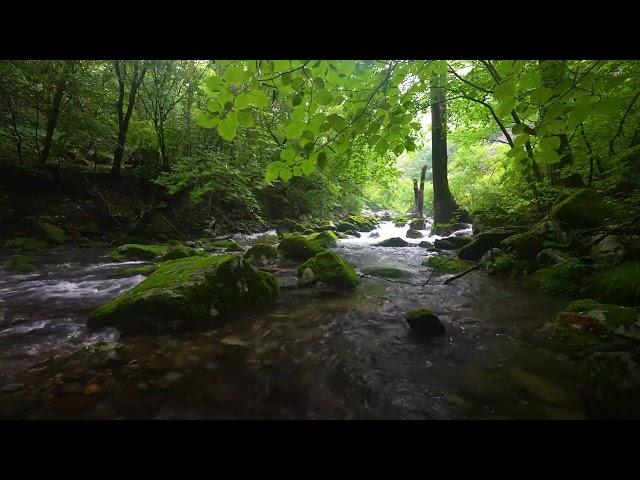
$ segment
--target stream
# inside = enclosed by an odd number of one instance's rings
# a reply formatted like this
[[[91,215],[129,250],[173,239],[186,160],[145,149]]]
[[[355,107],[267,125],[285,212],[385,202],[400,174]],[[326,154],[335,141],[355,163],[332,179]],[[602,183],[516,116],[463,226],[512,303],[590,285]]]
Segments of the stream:
[[[84,325],[88,314],[95,308],[145,279],[143,275],[126,275],[126,269],[146,262],[113,263],[109,249],[60,248],[38,258],[34,274],[13,274],[0,267],[0,414],[1,418],[284,419],[578,419],[587,417],[579,392],[579,372],[568,358],[527,345],[522,336],[554,317],[567,301],[536,291],[517,280],[499,279],[475,271],[446,286],[442,282],[451,275],[435,273],[421,264],[431,253],[417,246],[399,248],[374,246],[385,238],[400,237],[413,244],[441,237],[430,235],[430,224],[421,239],[406,238],[407,227],[398,228],[384,221],[376,231],[340,241],[335,249],[359,270],[373,266],[394,266],[411,272],[405,282],[428,285],[422,287],[367,276],[354,292],[319,287],[283,288],[275,304],[261,310],[236,315],[231,322],[181,334],[120,337],[116,329],[89,332]],[[407,311],[421,307],[432,309],[445,324],[447,335],[426,340],[412,335],[404,317]],[[77,354],[93,344],[120,341],[123,348],[84,362]],[[234,235],[239,242],[251,245],[260,235]],[[295,282],[290,278],[280,278],[283,287]],[[75,352],[73,363],[63,361]]]

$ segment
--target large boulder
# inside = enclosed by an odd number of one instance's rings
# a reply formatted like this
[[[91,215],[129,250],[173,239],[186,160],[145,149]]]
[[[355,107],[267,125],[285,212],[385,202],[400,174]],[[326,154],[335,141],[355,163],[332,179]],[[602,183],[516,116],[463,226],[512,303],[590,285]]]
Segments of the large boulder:
[[[341,222],[337,225],[336,229],[338,232],[342,232],[357,231],[357,226],[352,223],[344,221],[342,222]]]
[[[374,245],[376,246],[387,247],[407,247],[412,245],[399,237],[394,237],[385,240]]]
[[[174,245],[169,247],[166,253],[162,257],[161,261],[166,261],[178,259],[196,255],[206,255],[203,249],[192,248],[185,245]]]
[[[509,237],[503,240],[500,245],[508,249],[515,251],[520,258],[528,260],[534,260],[540,251],[550,246],[570,246],[571,240],[567,233],[562,230],[558,223],[552,220],[543,220],[524,233],[517,234]]]
[[[578,295],[582,293],[586,290],[585,280],[591,271],[591,267],[576,259],[570,259],[535,271],[531,277],[534,284],[540,289],[546,292],[554,294],[567,294]]]
[[[153,260],[158,259],[165,255],[168,251],[168,247],[166,245],[158,244],[126,244],[118,247],[111,252],[111,256],[114,261],[121,262],[131,260]]]
[[[337,241],[338,237],[332,230],[326,230],[321,232],[311,234],[306,236],[307,239],[319,245],[325,249],[334,247],[337,245]]]
[[[444,238],[434,240],[434,246],[439,249],[446,250],[456,250],[461,248],[467,245],[472,241],[471,237],[465,236],[452,236]]]
[[[367,217],[359,215],[351,215],[347,217],[346,221],[354,225],[357,231],[367,232],[371,231],[375,229],[378,223],[375,218]]]
[[[433,235],[448,236],[459,230],[467,229],[468,225],[464,223],[440,223],[438,224],[433,224],[431,231],[432,236]]]
[[[384,277],[387,278],[403,278],[412,276],[412,272],[410,271],[394,267],[375,267],[367,267],[362,269],[362,272],[365,274]]]
[[[419,230],[425,230],[426,228],[426,224],[425,220],[421,218],[413,219],[410,223],[410,229]]]
[[[54,243],[59,244],[64,244],[66,240],[66,236],[63,229],[55,225],[46,222],[42,222],[38,224],[41,229],[48,240]]]
[[[485,253],[493,248],[498,247],[501,242],[515,233],[511,230],[499,229],[498,228],[485,231],[475,236],[471,242],[461,247],[458,253],[458,257],[464,260],[473,261],[479,261]]]
[[[272,275],[254,269],[249,263],[238,256],[229,254],[218,256],[195,256],[166,262],[160,265],[156,271],[135,287],[100,307],[91,314],[86,325],[92,329],[113,326],[126,333],[173,329],[184,329],[206,321],[219,313],[224,313],[262,304],[275,298],[279,291],[278,284]]]
[[[361,278],[355,271],[351,265],[340,256],[331,251],[327,251],[314,256],[298,267],[298,275],[306,281],[303,283],[310,283],[314,281],[322,282],[334,287],[351,288],[356,286],[361,283]]]
[[[304,261],[324,251],[324,247],[318,243],[313,242],[304,236],[295,233],[293,234],[286,234],[282,240],[278,245],[277,249],[284,257],[296,261]]]
[[[446,329],[438,317],[431,310],[425,309],[419,309],[408,312],[406,316],[406,319],[412,331],[421,336],[425,337],[429,337],[443,335],[446,333]]]
[[[423,234],[419,231],[415,229],[411,228],[407,231],[406,236],[408,238],[422,238],[423,236]]]
[[[554,217],[560,222],[567,225],[571,228],[584,228],[595,227],[601,225],[608,219],[612,218],[615,214],[615,210],[610,204],[606,203],[603,196],[591,189],[587,188],[578,190],[553,206],[550,213]]]
[[[249,261],[256,264],[262,265],[274,262],[278,258],[278,253],[277,249],[273,245],[266,243],[258,243],[247,250],[243,257]]]
[[[626,253],[624,246],[617,235],[609,235],[595,245],[591,246],[590,253],[591,258],[597,261],[604,258],[615,258],[620,259],[624,257]]]
[[[635,306],[640,305],[640,263],[636,262],[627,262],[616,266],[596,272],[590,279],[590,285],[589,289],[594,297],[602,301],[628,306]]]
[[[424,262],[421,264],[423,265],[445,273],[461,273],[472,266],[468,263],[455,257],[443,256],[431,256]]]

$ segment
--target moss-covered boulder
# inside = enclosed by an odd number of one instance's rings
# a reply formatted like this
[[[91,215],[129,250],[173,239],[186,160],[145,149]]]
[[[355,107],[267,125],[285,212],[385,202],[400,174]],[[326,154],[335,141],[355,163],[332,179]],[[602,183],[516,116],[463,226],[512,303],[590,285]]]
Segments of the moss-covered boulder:
[[[265,243],[259,243],[246,250],[248,251],[244,254],[244,258],[253,263],[262,265],[274,262],[278,258],[278,253],[277,249],[273,245]]]
[[[450,235],[459,230],[467,229],[467,225],[463,223],[440,223],[432,225],[431,234],[436,235],[445,236]]]
[[[525,265],[523,261],[518,259],[515,254],[503,251],[497,248],[493,248],[484,254],[480,260],[483,269],[487,274],[492,275],[514,277],[525,270]]]
[[[486,252],[499,246],[502,241],[513,235],[513,231],[506,231],[499,229],[495,229],[485,231],[475,236],[471,242],[461,247],[458,253],[458,257],[464,260],[473,261],[479,261]]]
[[[273,276],[255,269],[247,262],[236,255],[196,256],[166,262],[160,265],[156,271],[135,287],[95,310],[88,319],[87,326],[92,329],[110,326],[114,326],[127,333],[172,329],[184,329],[206,321],[219,313],[224,313],[262,304],[276,297],[279,291],[278,284]]]
[[[178,259],[196,255],[205,255],[205,250],[188,247],[184,245],[173,245],[168,248],[167,252],[163,255],[161,261],[166,261]]]
[[[375,218],[367,217],[360,215],[349,215],[345,220],[350,223],[354,225],[356,230],[366,232],[373,231],[376,227],[378,222]]]
[[[26,252],[36,252],[44,250],[50,247],[46,242],[39,240],[31,238],[25,237],[16,237],[10,239],[5,242],[6,247],[12,250]]]
[[[586,287],[584,280],[591,271],[591,267],[576,259],[573,259],[542,268],[534,272],[531,278],[532,282],[541,290],[553,294],[566,294],[577,295],[581,294],[585,291]]]
[[[361,234],[355,230],[348,230],[345,232],[343,232],[347,235],[352,236],[358,238],[362,237],[361,236]]]
[[[558,223],[552,220],[543,220],[524,233],[517,234],[509,237],[503,240],[500,245],[505,248],[515,251],[520,258],[527,260],[534,260],[539,252],[545,248],[550,247],[568,247],[571,243],[571,239],[566,232],[562,230]]]
[[[304,277],[311,278],[315,281],[323,282],[334,287],[349,288],[353,288],[361,283],[361,279],[350,264],[340,256],[331,251],[327,251],[314,256],[298,267],[298,273],[299,277]],[[312,272],[311,276],[308,271]]]
[[[312,242],[317,244],[326,249],[336,246],[338,237],[334,232],[329,230],[326,230],[321,232],[309,234],[305,237]]]
[[[586,358],[583,368],[583,390],[588,409],[593,417],[612,419],[640,419],[640,355],[636,352],[596,352]]]
[[[303,235],[294,233],[292,234],[285,234],[277,248],[278,252],[286,258],[296,261],[304,261],[324,251],[324,247],[318,243],[313,242]]]
[[[404,278],[412,276],[412,272],[410,271],[394,267],[367,267],[362,269],[362,273],[369,275],[379,276],[387,278]]]
[[[565,262],[574,258],[571,255],[564,251],[554,248],[547,248],[540,251],[536,257],[536,263],[543,265],[553,265]]]
[[[407,231],[406,236],[408,238],[422,238],[423,236],[423,234],[419,231],[415,229],[411,228]]]
[[[636,262],[628,262],[616,266],[598,271],[591,277],[589,290],[594,297],[602,301],[628,306],[633,306],[640,305],[640,263]]]
[[[257,242],[263,244],[277,244],[280,240],[280,238],[275,234],[266,234],[262,236],[257,238]]]
[[[446,329],[438,317],[431,310],[425,309],[419,309],[408,312],[406,316],[406,320],[410,327],[412,332],[424,337],[430,337],[442,335],[446,334]]]
[[[633,309],[610,304],[603,304],[591,299],[582,299],[570,303],[559,312],[554,322],[547,323],[533,333],[532,338],[534,342],[550,350],[568,354],[580,352],[621,338],[617,333],[635,323],[638,315]]]
[[[32,263],[36,260],[32,257],[27,255],[18,255],[13,257],[7,262],[6,267],[10,272],[25,274],[30,273],[36,270],[36,266]]]
[[[471,237],[463,236],[452,236],[444,238],[434,240],[434,246],[439,249],[448,250],[457,250],[467,245],[472,241]]]
[[[158,259],[167,253],[168,249],[167,245],[155,244],[126,244],[118,247],[111,252],[111,256],[113,260],[119,262],[131,260],[153,260]]]
[[[430,256],[422,265],[433,268],[436,270],[453,274],[462,272],[470,268],[472,265],[467,262],[454,257],[442,256]]]
[[[60,244],[64,244],[66,241],[66,235],[63,229],[55,225],[48,223],[44,222],[40,222],[38,225],[43,232],[47,239],[53,243]]]
[[[314,227],[313,230],[316,232],[321,232],[329,230],[332,231],[336,231],[337,229],[336,225],[332,222],[325,222],[321,224]]]
[[[297,232],[300,233],[304,232],[308,227],[305,225],[292,219],[286,218],[279,222],[276,228],[277,234],[280,236],[289,233]]]
[[[403,239],[399,237],[394,237],[385,240],[376,244],[375,245],[375,246],[386,247],[407,247],[412,245]]]
[[[123,273],[130,275],[149,275],[157,269],[159,265],[155,264],[150,264],[148,265],[144,265],[136,267],[131,267],[124,270],[123,269]]]
[[[408,222],[405,220],[399,220],[401,221],[397,221],[394,223],[395,227],[400,228],[402,228],[406,226]]]
[[[553,206],[550,213],[555,218],[563,224],[565,224],[572,228],[584,228],[595,227],[601,225],[608,219],[614,217],[615,213],[615,209],[605,201],[604,197],[591,189],[586,188],[578,190]]]
[[[417,218],[413,220],[409,223],[410,229],[419,230],[425,230],[426,228],[426,221],[422,218]]]
[[[208,250],[223,250],[227,252],[238,252],[243,251],[242,247],[236,242],[232,240],[228,239],[222,239],[213,241],[208,244]]]
[[[342,232],[357,231],[357,226],[352,223],[344,221],[342,222],[341,222],[337,225],[336,229],[338,232]]]

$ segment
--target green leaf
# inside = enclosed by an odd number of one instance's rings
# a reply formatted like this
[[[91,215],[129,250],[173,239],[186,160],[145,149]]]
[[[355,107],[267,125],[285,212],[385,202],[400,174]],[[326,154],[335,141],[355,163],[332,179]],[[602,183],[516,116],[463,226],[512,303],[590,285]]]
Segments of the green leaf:
[[[552,136],[546,137],[541,139],[538,144],[538,148],[542,150],[557,150],[560,146],[561,142],[559,136]]]
[[[322,170],[326,167],[328,160],[327,156],[325,152],[320,152],[317,157],[317,164]]]
[[[278,178],[280,170],[284,167],[284,163],[279,161],[275,161],[268,164],[266,170],[266,182],[270,182]]]
[[[247,93],[250,103],[259,108],[267,107],[270,103],[270,99],[264,91],[260,90],[254,90]]]
[[[560,157],[555,150],[543,150],[536,152],[535,157],[538,162],[544,164],[554,164],[560,162]]]
[[[321,105],[328,105],[332,103],[334,99],[331,93],[330,92],[325,90],[325,91],[320,92],[315,98],[316,102]]]
[[[320,77],[316,77],[313,81],[314,88],[318,90],[322,90],[325,88],[325,84],[324,79]]]
[[[292,101],[292,106],[297,106],[301,104],[303,100],[303,96],[299,94],[297,94],[293,96]]]
[[[216,127],[220,121],[218,117],[212,117],[206,114],[202,113],[196,117],[196,123],[202,127],[208,129]]]
[[[293,173],[291,169],[290,168],[285,166],[281,170],[280,168],[279,174],[280,178],[286,182],[287,182],[293,177]]]
[[[493,92],[493,97],[500,101],[504,101],[516,96],[517,88],[515,82],[511,81],[507,81],[502,83],[495,88]]]
[[[531,102],[536,105],[544,105],[551,97],[553,95],[553,91],[551,89],[541,86],[532,91],[530,96]]]
[[[236,112],[229,112],[225,118],[221,120],[217,127],[217,130],[220,136],[226,141],[231,142],[236,136],[239,124]]]
[[[227,89],[227,85],[225,81],[221,78],[216,76],[210,76],[205,83],[206,87],[213,92],[218,92]]]
[[[244,73],[243,69],[238,66],[233,65],[226,67],[223,77],[228,83],[232,84],[236,84],[241,83],[244,79]]]
[[[237,116],[239,123],[239,125],[243,127],[250,128],[254,127],[254,119],[252,114],[251,111],[247,110],[242,110],[237,112]]]
[[[296,154],[292,147],[288,146],[280,152],[280,158],[285,161],[289,161],[295,158]]]
[[[339,131],[346,127],[347,123],[346,120],[339,115],[337,114],[332,114],[328,116],[327,115],[327,120],[335,131]]]
[[[307,176],[311,174],[314,170],[316,165],[316,158],[311,157],[304,160],[303,161],[301,165],[301,169],[303,174]]]
[[[291,122],[287,127],[286,131],[286,135],[287,139],[294,140],[300,138],[305,128],[305,125],[297,122]]]

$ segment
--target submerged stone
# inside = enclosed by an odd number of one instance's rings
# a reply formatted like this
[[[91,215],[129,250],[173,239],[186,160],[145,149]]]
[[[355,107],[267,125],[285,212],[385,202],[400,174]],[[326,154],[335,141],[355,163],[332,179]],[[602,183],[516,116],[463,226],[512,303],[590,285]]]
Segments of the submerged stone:
[[[412,272],[410,271],[394,267],[369,267],[361,269],[364,274],[380,276],[388,278],[403,278],[412,276]]]
[[[36,268],[33,264],[35,259],[33,257],[25,255],[17,255],[10,260],[7,264],[7,269],[12,272],[19,273],[30,273],[36,270]]]
[[[308,260],[299,267],[298,272],[299,277],[303,278],[304,283],[309,283],[315,281],[322,282],[334,287],[340,287],[351,288],[356,286],[361,283],[361,279],[350,264],[340,256],[331,251],[327,251],[319,254]],[[309,269],[313,274],[306,273]]]
[[[446,329],[438,317],[431,310],[425,309],[420,309],[407,312],[406,319],[412,331],[421,336],[428,337],[443,335],[446,333]]]
[[[108,326],[114,326],[126,333],[171,329],[183,329],[210,319],[213,311],[223,313],[258,305],[271,300],[278,294],[279,289],[276,280],[269,274],[256,270],[246,261],[235,255],[222,255],[211,257],[195,256],[166,262],[160,265],[156,271],[135,287],[97,309],[89,317],[87,326],[93,329]]]

